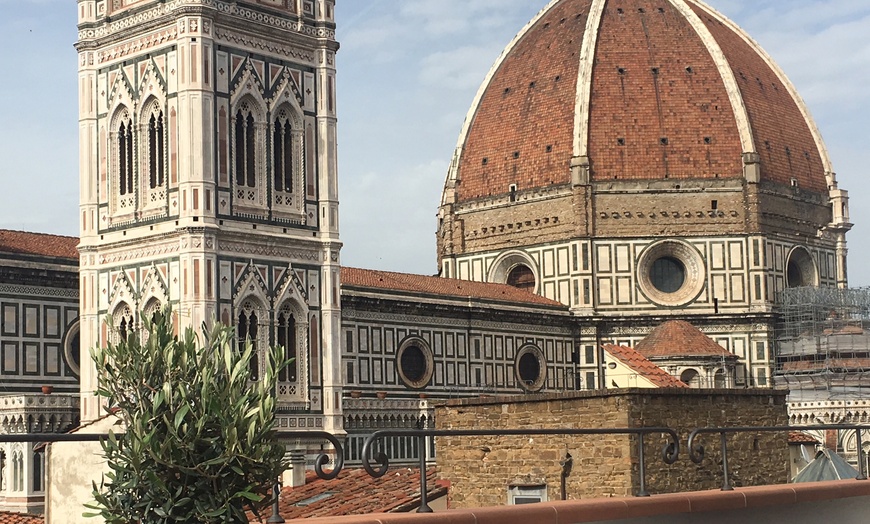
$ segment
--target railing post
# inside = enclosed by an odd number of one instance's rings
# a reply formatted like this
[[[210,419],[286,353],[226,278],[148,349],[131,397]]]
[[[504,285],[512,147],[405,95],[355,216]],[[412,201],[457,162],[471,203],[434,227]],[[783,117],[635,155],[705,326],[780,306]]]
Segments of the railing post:
[[[277,481],[273,487],[273,492],[274,498],[272,506],[272,515],[267,519],[266,523],[285,523],[285,519],[280,516],[279,503],[280,489],[280,485]]]
[[[720,438],[722,454],[723,470],[723,484],[722,491],[732,491],[733,489],[730,482],[729,471],[727,448],[727,435],[726,431],[720,431]]]
[[[640,432],[638,435],[639,478],[639,490],[636,496],[639,497],[649,497],[650,495],[646,489],[645,472],[644,432]]]
[[[867,480],[865,469],[864,455],[863,448],[862,437],[861,433],[862,431],[859,426],[856,430],[856,438],[858,458],[858,475],[855,480]]]
[[[433,511],[428,504],[427,495],[428,495],[427,480],[427,475],[426,454],[424,450],[426,443],[426,438],[423,434],[417,437],[420,450],[419,456],[420,474],[420,497],[421,501],[417,513],[432,513]]]

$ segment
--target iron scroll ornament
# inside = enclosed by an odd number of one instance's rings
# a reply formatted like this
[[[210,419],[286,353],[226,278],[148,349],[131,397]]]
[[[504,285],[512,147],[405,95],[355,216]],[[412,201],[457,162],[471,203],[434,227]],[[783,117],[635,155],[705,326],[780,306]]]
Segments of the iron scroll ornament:
[[[722,455],[723,484],[721,490],[731,492],[734,488],[730,481],[730,474],[728,454],[727,439],[729,433],[746,433],[779,432],[820,430],[856,431],[856,436],[858,459],[858,474],[855,480],[868,480],[865,471],[864,455],[862,439],[862,431],[870,430],[870,426],[866,425],[833,424],[805,426],[766,426],[698,428],[691,432],[687,442],[689,459],[696,464],[700,464],[705,458],[706,450],[704,446],[698,442],[701,435],[718,433],[720,437],[720,448]]]

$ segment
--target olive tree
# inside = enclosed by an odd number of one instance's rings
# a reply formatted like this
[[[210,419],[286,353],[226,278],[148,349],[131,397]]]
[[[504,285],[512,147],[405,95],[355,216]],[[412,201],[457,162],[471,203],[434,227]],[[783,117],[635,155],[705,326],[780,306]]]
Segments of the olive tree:
[[[281,360],[282,348],[271,348],[265,362],[265,371],[257,382],[251,380],[250,364],[254,350],[249,340],[240,352],[232,328],[217,323],[210,329],[203,325],[200,339],[190,327],[177,336],[173,327],[172,312],[167,308],[143,320],[142,330],[90,351],[99,374],[98,396],[105,397],[109,411],[118,419],[119,435],[112,433],[101,443],[108,468],[100,485],[93,484],[95,503],[88,506],[109,524],[215,523],[244,523],[246,508],[258,513],[270,500],[272,486],[284,468],[285,447],[276,440],[274,428],[275,406],[274,391],[279,371],[290,362]],[[108,318],[110,332],[114,332]]]

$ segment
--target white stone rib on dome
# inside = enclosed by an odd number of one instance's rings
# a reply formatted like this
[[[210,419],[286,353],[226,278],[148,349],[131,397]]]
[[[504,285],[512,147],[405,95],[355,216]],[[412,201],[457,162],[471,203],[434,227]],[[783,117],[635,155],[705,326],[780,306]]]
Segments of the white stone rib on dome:
[[[730,101],[736,122],[742,146],[742,153],[757,153],[747,109],[732,69],[720,46],[698,15],[692,10],[684,0],[670,0],[671,4],[683,15],[698,35],[710,54],[724,83],[725,88]]]
[[[822,160],[829,186],[835,183],[832,165],[828,151],[820,132],[808,108],[792,83],[781,69],[766,51],[749,35],[732,21],[712,7],[700,0],[683,0],[692,3],[717,19],[742,38],[765,62],[783,84],[796,104],[808,126],[815,142]]]
[[[442,206],[448,204],[446,196],[448,195],[451,182],[456,180],[461,156],[466,139],[482,99],[490,83],[503,62],[517,44],[540,19],[562,0],[552,0],[519,31],[498,57],[489,71],[478,90],[464,121],[447,175],[441,201]]]
[[[587,156],[588,152],[590,110],[594,62],[600,25],[605,5],[607,0],[593,0],[583,37],[578,74],[574,121],[574,134],[573,153],[574,157]]]

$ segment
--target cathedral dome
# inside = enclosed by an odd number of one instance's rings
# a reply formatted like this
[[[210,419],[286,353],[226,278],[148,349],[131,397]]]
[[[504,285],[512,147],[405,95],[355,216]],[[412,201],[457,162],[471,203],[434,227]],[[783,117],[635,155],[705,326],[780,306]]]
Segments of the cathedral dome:
[[[445,187],[444,204],[457,204],[570,184],[579,166],[585,170],[584,183],[678,180],[738,179],[753,177],[751,181],[798,187],[826,198],[835,183],[825,146],[807,109],[789,80],[759,45],[727,18],[699,0],[553,0],[520,32],[499,57],[483,83],[466,118]]]

